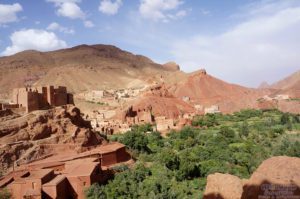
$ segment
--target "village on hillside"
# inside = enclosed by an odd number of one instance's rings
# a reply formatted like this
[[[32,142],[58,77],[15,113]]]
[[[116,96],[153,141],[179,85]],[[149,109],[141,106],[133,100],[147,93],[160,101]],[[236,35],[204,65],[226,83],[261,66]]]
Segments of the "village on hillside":
[[[0,199],[300,199],[300,9],[300,0],[197,0],[25,0],[1,0],[0,5]]]

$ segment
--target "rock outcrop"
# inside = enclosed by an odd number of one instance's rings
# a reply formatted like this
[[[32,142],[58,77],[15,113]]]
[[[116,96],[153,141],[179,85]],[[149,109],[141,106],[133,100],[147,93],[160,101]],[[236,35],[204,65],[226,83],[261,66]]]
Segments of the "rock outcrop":
[[[206,189],[204,194],[206,199],[225,198],[236,199],[240,199],[241,196],[243,191],[242,180],[239,178],[235,176],[227,174],[215,173],[216,174],[209,175],[207,178],[207,184]]]
[[[273,157],[264,161],[252,175],[249,180],[246,181],[243,186],[243,190],[242,199],[253,198],[265,197],[269,196],[276,196],[276,198],[296,198],[296,196],[300,199],[300,158],[292,157],[280,156],[278,157]]]
[[[204,199],[229,199],[240,198],[244,199],[269,198],[300,198],[300,158],[283,156],[279,156],[277,157],[273,157],[264,161],[257,169],[252,175],[249,180],[242,180],[237,177],[227,174],[221,174],[217,173],[208,176],[207,181],[206,189],[204,195]]]
[[[231,84],[216,78],[210,75],[203,69],[198,71],[190,74],[189,78],[171,86],[169,90],[175,97],[179,98],[188,97],[196,104],[200,104],[205,107],[209,107],[213,105],[218,105],[221,112],[226,113],[232,113],[236,111],[247,108],[257,108],[257,100],[265,95],[270,94],[269,90],[254,89],[248,88],[234,84]]]
[[[164,64],[163,67],[165,69],[171,71],[176,71],[180,70],[180,67],[177,63],[173,62],[168,62]]]
[[[45,155],[56,152],[54,148],[50,146],[53,144],[64,144],[73,146],[74,150],[81,151],[85,148],[98,145],[107,141],[97,133],[92,130],[90,123],[82,118],[80,111],[77,107],[69,105],[68,106],[58,107],[48,110],[34,111],[24,116],[0,122],[0,161],[2,167],[10,167],[13,162],[22,162],[31,161]]]
[[[155,117],[160,116],[164,116],[167,118],[175,119],[185,113],[191,113],[195,112],[195,110],[193,106],[180,99],[173,96],[169,91],[166,85],[164,84],[159,84],[151,87],[142,94],[138,99],[134,101],[130,104],[133,108],[134,111],[143,110],[147,110],[150,106],[151,108],[151,112]],[[125,110],[121,110],[121,114],[117,112],[117,118],[123,115],[124,111]]]

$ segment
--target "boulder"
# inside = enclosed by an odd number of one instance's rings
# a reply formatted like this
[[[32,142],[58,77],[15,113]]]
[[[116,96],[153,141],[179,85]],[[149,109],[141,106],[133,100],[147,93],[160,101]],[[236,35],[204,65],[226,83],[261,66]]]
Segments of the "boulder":
[[[249,180],[245,182],[243,189],[242,199],[255,198],[270,198],[275,196],[275,198],[300,198],[300,158],[283,156],[279,156],[277,157],[273,157],[264,161],[252,175]]]
[[[204,195],[204,199],[240,199],[243,191],[243,184],[241,179],[235,176],[228,174],[214,173],[216,174],[212,174],[207,177],[207,183]]]
[[[208,176],[207,181],[206,189],[204,195],[204,199],[239,199],[237,198],[246,199],[255,199],[259,198],[264,199],[289,199],[300,198],[300,158],[283,156],[278,156],[267,159],[263,162],[251,176],[249,180],[242,180],[235,176],[227,174],[222,174],[218,173],[214,174]]]

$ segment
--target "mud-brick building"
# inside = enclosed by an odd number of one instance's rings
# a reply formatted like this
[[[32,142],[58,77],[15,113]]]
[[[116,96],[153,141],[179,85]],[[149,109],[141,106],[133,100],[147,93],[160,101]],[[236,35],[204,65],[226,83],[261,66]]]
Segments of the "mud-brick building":
[[[112,178],[114,173],[113,168],[114,166],[127,163],[131,161],[131,157],[129,153],[127,153],[125,145],[116,142],[112,142],[81,153],[71,153],[67,152],[58,154],[45,158],[41,158],[28,164],[20,165],[13,171],[0,178],[0,190],[6,188],[11,194],[13,199],[84,199],[85,197],[84,191],[94,183],[105,184],[108,180]],[[54,144],[52,147],[60,147],[62,146]]]
[[[13,90],[12,98],[12,102],[13,104],[17,104],[19,108],[25,108],[27,113],[36,110],[44,109],[49,108],[55,106],[59,106],[69,104],[73,104],[73,96],[72,94],[67,92],[67,88],[62,86],[55,87],[53,86],[47,86],[43,87],[39,87],[33,88],[29,87],[23,88],[17,88]]]

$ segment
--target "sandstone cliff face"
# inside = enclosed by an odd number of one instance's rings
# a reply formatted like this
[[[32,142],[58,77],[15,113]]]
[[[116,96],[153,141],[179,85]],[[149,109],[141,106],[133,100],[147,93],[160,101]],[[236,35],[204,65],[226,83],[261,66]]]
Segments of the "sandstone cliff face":
[[[50,154],[55,152],[55,148],[51,147],[51,144],[66,144],[66,151],[67,149],[67,145],[72,145],[75,150],[80,150],[84,147],[94,146],[106,141],[98,134],[92,131],[90,123],[82,118],[81,114],[79,109],[73,106],[65,106],[63,107],[58,107],[49,110],[37,111],[32,112],[24,116],[0,122],[0,161],[2,167],[10,167],[14,161],[21,163],[23,162],[30,161],[45,155]]]
[[[227,199],[240,198],[245,199],[268,198],[300,198],[300,158],[281,156],[273,157],[264,161],[252,175],[249,180],[242,180],[237,177],[227,174],[213,174],[208,176],[207,181],[206,189],[204,194],[204,198],[209,199]]]

